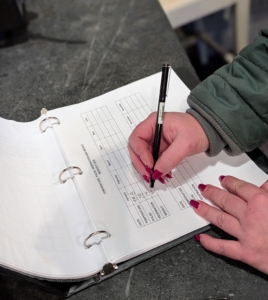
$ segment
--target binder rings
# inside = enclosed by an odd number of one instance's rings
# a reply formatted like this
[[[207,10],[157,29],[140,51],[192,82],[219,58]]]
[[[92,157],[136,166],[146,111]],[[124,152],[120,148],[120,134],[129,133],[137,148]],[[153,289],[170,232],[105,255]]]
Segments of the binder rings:
[[[157,182],[152,193],[132,165],[127,150],[127,138],[136,125],[152,111],[156,110],[160,78],[158,73],[96,98],[79,104],[48,111],[43,108],[40,118],[32,122],[22,123],[0,119],[0,164],[2,171],[0,185],[2,195],[0,201],[0,264],[5,272],[19,276],[67,296],[126,269],[183,241],[208,228],[207,222],[196,215],[189,206],[189,199],[203,199],[197,187],[201,182],[219,185],[217,178],[223,174],[231,174],[259,185],[266,179],[266,175],[251,162],[245,154],[238,157],[229,157],[223,153],[215,158],[209,158],[202,154],[187,158],[173,171],[173,179],[167,179],[166,185]],[[169,92],[166,107],[166,111],[183,111],[187,108],[186,99],[189,91],[176,74],[172,71]]]

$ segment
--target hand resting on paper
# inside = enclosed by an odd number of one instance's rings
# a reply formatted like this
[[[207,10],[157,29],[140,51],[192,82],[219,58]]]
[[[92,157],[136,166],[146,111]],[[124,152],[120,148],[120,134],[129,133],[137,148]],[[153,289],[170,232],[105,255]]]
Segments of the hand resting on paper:
[[[206,234],[197,235],[196,238],[201,244],[206,249],[221,255],[241,261],[267,274],[268,274],[268,185],[268,181],[259,187],[231,176],[221,176],[219,179],[224,190],[210,185],[200,185],[199,188],[203,196],[208,199],[222,210],[209,205],[202,201],[191,200],[190,204],[193,206],[196,213],[229,234],[237,238],[237,240],[226,240],[214,238]]]
[[[156,113],[153,113],[136,127],[130,136],[128,146],[131,159],[137,170],[142,174],[144,179],[148,182],[151,175],[155,179],[159,179],[162,183],[164,177],[182,161],[185,157],[203,152],[208,149],[209,145],[207,137],[201,126],[194,117],[187,113],[167,112],[165,115],[162,130],[162,136],[160,150],[160,156],[155,165],[154,174],[150,173],[153,166],[152,148],[154,139],[156,120]]]
[[[200,184],[199,188],[203,196],[220,208],[220,210],[201,201],[191,200],[191,204],[197,214],[236,238],[238,241],[217,239],[205,234],[201,234],[195,237],[203,247],[215,253],[241,261],[250,265],[263,272],[268,274],[268,181],[259,187],[230,176],[220,176],[222,186],[225,190],[209,185]],[[165,118],[163,126],[160,154],[161,155],[155,165],[155,173],[152,174],[151,169],[153,165],[152,150],[154,135],[156,115],[154,113],[136,127],[129,138],[129,152],[134,165],[138,171],[142,174],[144,179],[148,182],[150,177],[156,174],[161,182],[164,182],[165,175],[169,175],[171,170],[177,166],[185,157],[205,151],[210,147],[206,136],[202,128],[196,120],[190,115],[186,113],[165,113]]]
[[[198,85],[190,93],[187,100],[189,108],[186,113],[165,113],[160,150],[160,156],[154,167],[154,173],[151,169],[153,165],[152,147],[156,122],[156,115],[152,114],[143,122],[135,128],[129,139],[129,152],[134,165],[148,183],[151,178],[164,183],[165,177],[170,175],[170,171],[175,167],[187,156],[206,151],[211,157],[216,155],[224,149],[229,155],[238,155],[242,153],[251,151],[268,141],[268,112],[267,108],[268,76],[266,71],[268,67],[267,51],[268,47],[268,27],[261,30],[253,43],[243,49],[233,62],[222,67]],[[217,209],[201,201],[191,203],[195,208],[196,213],[237,238],[237,241],[226,241],[219,239],[215,239],[204,234],[196,237],[205,248],[215,252],[244,262],[268,274],[268,182],[259,187],[232,177],[221,177],[221,183],[224,190],[208,185],[200,185],[203,196],[209,199],[224,211]]]

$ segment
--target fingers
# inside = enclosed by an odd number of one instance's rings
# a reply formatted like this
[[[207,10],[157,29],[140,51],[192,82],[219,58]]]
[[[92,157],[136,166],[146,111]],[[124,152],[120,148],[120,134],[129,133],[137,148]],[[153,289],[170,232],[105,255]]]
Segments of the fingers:
[[[154,169],[159,171],[164,174],[167,174],[177,166],[178,166],[181,161],[188,155],[187,148],[182,145],[180,149],[178,149],[178,143],[176,143],[176,139],[166,150],[162,152],[155,165]]]
[[[141,166],[140,163],[142,163],[150,167],[153,167],[152,146],[154,136],[155,124],[155,114],[151,114],[148,118],[139,124],[132,133],[129,138],[129,142],[128,146],[130,153],[131,158],[136,168],[140,171]]]
[[[204,185],[202,184],[198,186],[203,196],[208,199],[214,204],[226,212],[239,219],[243,216],[247,208],[247,203],[240,198],[232,194],[225,190],[215,187],[211,185]]]
[[[145,164],[141,161],[140,157],[134,152],[130,144],[128,144],[128,148],[131,160],[133,163],[138,172],[143,175],[148,174],[148,173],[145,168]],[[150,159],[147,160],[150,161]],[[149,166],[149,163],[148,164]]]
[[[242,251],[241,244],[237,241],[227,240],[217,239],[205,234],[201,234],[199,242],[204,248],[215,253],[237,260],[241,260],[241,255]]]
[[[134,165],[139,172],[143,174],[148,174],[145,170],[145,166],[152,168],[154,164],[152,153],[152,148],[154,137],[155,126],[155,122],[156,114],[152,113],[149,117],[138,125],[132,133],[129,138],[129,143],[128,147],[130,154],[131,159]],[[161,145],[159,157],[153,169],[160,171],[164,175],[170,173],[171,170],[177,166],[184,157],[188,154],[186,150],[184,152],[181,148],[178,152],[178,146],[175,145],[177,141],[167,141],[163,136],[161,140]]]
[[[129,142],[128,147],[130,157],[133,163],[136,168],[141,174],[144,174],[145,166],[153,167],[153,159],[150,148],[146,145],[144,145],[144,150],[138,154],[137,151],[136,153]],[[148,147],[148,149],[145,148]]]
[[[223,187],[228,191],[233,194],[236,195],[241,198],[245,201],[247,202],[254,198],[257,195],[263,192],[263,190],[256,186],[252,184],[236,178],[231,176],[221,176],[220,179],[222,187]]]
[[[198,200],[198,204],[194,204],[194,209],[197,214],[216,226],[220,228],[231,235],[236,237],[239,238],[240,230],[241,232],[241,227],[239,221],[233,216],[223,211],[209,205],[204,202]],[[192,199],[189,203],[193,206]]]
[[[158,174],[162,174],[164,175],[168,173],[173,169],[187,156],[199,153],[207,150],[209,146],[209,142],[205,133],[201,126],[194,117],[185,113],[165,113],[165,121],[163,125],[160,150],[161,154],[154,167],[154,170],[159,171]],[[151,115],[137,126],[129,137],[129,142],[131,154],[135,166],[139,171],[145,169],[141,167],[141,162],[146,166],[153,168],[152,147],[154,140],[156,113],[152,113]]]

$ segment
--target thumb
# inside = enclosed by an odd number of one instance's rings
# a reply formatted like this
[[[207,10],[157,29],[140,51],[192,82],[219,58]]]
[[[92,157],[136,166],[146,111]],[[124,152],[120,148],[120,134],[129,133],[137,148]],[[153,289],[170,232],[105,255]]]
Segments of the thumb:
[[[180,162],[186,157],[189,155],[187,148],[186,146],[178,147],[178,142],[177,144],[175,139],[174,142],[164,151],[155,164],[154,169],[159,171],[164,174],[167,174],[176,167],[177,167]]]

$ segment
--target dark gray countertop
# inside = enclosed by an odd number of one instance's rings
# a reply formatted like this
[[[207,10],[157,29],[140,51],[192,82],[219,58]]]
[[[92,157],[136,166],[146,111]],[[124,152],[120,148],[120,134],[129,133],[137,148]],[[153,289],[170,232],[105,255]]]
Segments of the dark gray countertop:
[[[0,117],[20,121],[32,121],[40,115],[40,109],[44,107],[51,109],[76,103],[89,99],[159,71],[163,62],[169,62],[173,68],[185,67],[195,77],[194,71],[160,7],[157,0],[42,0],[36,1],[30,0],[26,2],[28,11],[38,16],[29,23],[30,40],[26,43],[7,48],[0,49]],[[71,297],[72,300],[79,299],[202,299],[226,297],[232,299],[268,299],[267,277],[243,264],[206,252],[195,240],[192,239],[184,243],[156,256]],[[0,274],[0,299],[46,299],[55,300],[61,298],[29,283],[5,274]],[[223,233],[214,229],[209,233],[225,237]]]

